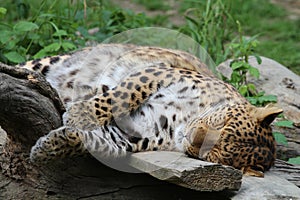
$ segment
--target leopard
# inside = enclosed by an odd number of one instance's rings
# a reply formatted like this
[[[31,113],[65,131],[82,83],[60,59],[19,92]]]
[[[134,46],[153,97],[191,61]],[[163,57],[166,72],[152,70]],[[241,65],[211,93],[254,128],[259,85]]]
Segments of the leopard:
[[[182,152],[190,157],[233,167],[240,170],[246,175],[263,177],[265,172],[273,166],[276,156],[276,143],[272,133],[271,123],[283,110],[277,106],[269,105],[262,107],[257,107],[251,104],[230,84],[223,81],[210,71],[205,63],[195,56],[187,52],[178,50],[151,46],[141,46],[130,44],[98,44],[98,45],[81,49],[67,54],[52,56],[23,63],[16,66],[42,74],[57,92],[66,109],[63,118],[63,126],[51,131],[40,138],[32,148],[30,154],[31,162],[42,163],[61,158],[87,154],[95,154],[104,158],[121,158],[132,153],[147,151],[171,151]]]

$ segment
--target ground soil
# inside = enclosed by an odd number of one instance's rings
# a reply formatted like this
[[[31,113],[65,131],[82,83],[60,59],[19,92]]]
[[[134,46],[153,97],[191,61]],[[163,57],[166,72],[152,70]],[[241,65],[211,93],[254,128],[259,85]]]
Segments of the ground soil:
[[[286,9],[289,13],[289,18],[293,20],[298,19],[300,18],[300,0],[271,0],[271,2],[280,6],[281,6]]]
[[[168,16],[170,23],[176,26],[179,26],[184,24],[185,23],[184,16],[177,11],[179,11],[180,3],[179,1],[173,0],[166,0],[170,9],[166,11],[156,10],[147,10],[143,5],[135,3],[134,1],[130,0],[111,0],[111,1],[114,5],[118,5],[118,7],[120,7],[124,9],[129,9],[135,12],[136,13],[144,13],[148,16],[153,17],[161,15],[162,16]]]
[[[129,9],[137,13],[144,13],[148,16],[152,17],[160,15],[165,15],[169,16],[169,22],[177,26],[182,25],[185,23],[184,16],[181,14],[179,14],[180,1],[172,0],[164,0],[169,3],[168,4],[170,8],[170,9],[166,11],[154,10],[147,10],[143,5],[135,3],[134,1],[130,0],[111,0],[112,3],[124,9]],[[300,18],[300,0],[270,0],[271,3],[281,6],[289,12],[289,17],[291,20],[295,20]]]

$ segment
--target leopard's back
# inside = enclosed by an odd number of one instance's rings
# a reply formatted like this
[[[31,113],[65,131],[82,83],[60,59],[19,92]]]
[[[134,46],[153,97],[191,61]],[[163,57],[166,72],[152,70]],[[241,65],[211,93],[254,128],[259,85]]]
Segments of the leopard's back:
[[[201,72],[210,76],[214,76],[206,66],[204,63],[194,56],[178,50],[163,49],[158,47],[144,47],[126,44],[127,45],[117,44],[102,44],[92,47],[88,47],[78,51],[67,54],[48,57],[31,61],[18,65],[20,67],[39,72],[46,76],[47,81],[57,90],[63,102],[66,103],[72,102],[80,100],[85,100],[93,96],[104,92],[116,86],[129,75],[140,70],[157,63],[167,63],[171,65]]]

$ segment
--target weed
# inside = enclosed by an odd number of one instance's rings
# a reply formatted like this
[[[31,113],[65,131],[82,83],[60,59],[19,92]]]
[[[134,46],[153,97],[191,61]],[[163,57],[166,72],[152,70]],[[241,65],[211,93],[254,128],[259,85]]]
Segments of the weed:
[[[246,96],[246,98],[251,104],[259,106],[265,106],[267,104],[272,103],[276,103],[277,101],[277,96],[273,95],[265,95],[265,92],[259,92],[257,93],[255,94],[257,95],[250,96]],[[251,88],[251,91],[255,91],[254,86],[252,90]],[[249,83],[248,86],[247,88],[249,88]]]
[[[285,146],[288,146],[287,137],[286,139],[285,135],[279,132],[273,132],[273,135],[275,139],[278,144],[281,144]]]
[[[254,67],[249,64],[249,56],[252,55],[256,57],[258,64],[261,64],[261,60],[259,56],[254,53],[255,49],[259,42],[256,40],[256,36],[248,38],[242,35],[242,29],[240,23],[237,21],[239,37],[238,38],[238,42],[235,42],[235,40],[229,44],[229,48],[231,52],[233,59],[230,64],[232,70],[231,79],[227,81],[229,81],[233,86],[237,88],[242,95],[248,97],[257,95],[256,88],[253,84],[247,82],[246,75],[248,73],[256,78],[259,78],[260,74],[258,69]]]
[[[254,77],[258,79],[260,74],[258,69],[249,64],[249,56],[254,56],[258,64],[261,64],[261,59],[255,52],[256,47],[258,46],[257,35],[252,37],[247,37],[243,36],[242,32],[243,33],[241,25],[237,20],[238,34],[238,39],[234,39],[228,46],[232,60],[230,63],[230,66],[232,70],[231,78],[227,81],[230,83],[244,96],[254,105],[261,106],[271,102],[276,102],[277,98],[273,95],[269,95],[265,96],[263,92],[258,93],[254,84],[248,83],[247,78],[248,73]]]
[[[185,14],[187,22],[186,26],[182,27],[180,30],[181,32],[191,36],[196,41],[203,47],[217,64],[223,62],[227,57],[227,53],[225,50],[225,43],[229,41],[230,35],[232,33],[228,28],[233,21],[231,16],[228,11],[229,8],[224,4],[222,0],[218,0],[214,1],[208,0],[205,5],[205,9],[200,8],[196,8],[188,9]]]
[[[280,144],[285,145],[283,146],[288,146],[288,142],[286,136],[279,132],[273,132],[274,137],[277,143]],[[274,123],[274,125],[278,127],[293,128],[293,121],[287,120],[281,120]],[[292,164],[300,164],[300,156],[296,156],[298,157],[290,158],[289,157],[288,162]],[[281,117],[283,117],[282,115]]]
[[[300,165],[300,156],[292,158],[289,158],[288,162],[292,164]]]
[[[293,123],[293,121],[289,120],[283,120],[275,122],[275,124],[274,125],[279,127],[294,128]]]

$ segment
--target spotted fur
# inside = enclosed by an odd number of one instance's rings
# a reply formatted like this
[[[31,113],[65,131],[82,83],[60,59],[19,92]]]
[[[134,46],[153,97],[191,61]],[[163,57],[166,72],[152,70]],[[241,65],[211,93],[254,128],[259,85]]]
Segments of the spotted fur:
[[[68,109],[64,116],[64,126],[40,138],[32,149],[31,154],[31,160],[37,162],[50,160],[56,158],[87,153],[88,151],[102,157],[117,157],[124,156],[129,152],[164,150],[175,151],[182,151],[193,157],[232,166],[252,175],[262,176],[264,171],[269,169],[273,165],[275,157],[275,142],[269,125],[282,110],[275,107],[256,108],[249,103],[230,85],[216,78],[199,59],[187,53],[181,51],[151,47],[140,47],[132,45],[105,44],[89,48],[67,55],[51,57],[40,60],[31,61],[20,66],[44,74],[53,87],[57,89],[62,100]]]

